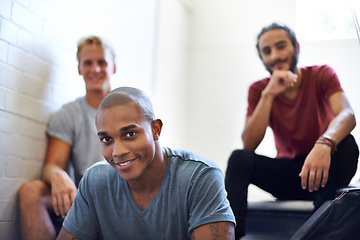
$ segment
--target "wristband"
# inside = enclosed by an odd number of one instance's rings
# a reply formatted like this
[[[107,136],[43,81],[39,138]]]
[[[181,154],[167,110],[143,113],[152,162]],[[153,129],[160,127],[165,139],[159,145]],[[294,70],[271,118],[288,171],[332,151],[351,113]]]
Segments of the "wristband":
[[[336,151],[336,147],[337,147],[336,143],[333,138],[330,137],[325,135],[321,135],[323,136],[319,137],[317,141],[316,142],[316,143],[323,144],[324,144],[330,147],[331,149],[331,154],[332,154]]]

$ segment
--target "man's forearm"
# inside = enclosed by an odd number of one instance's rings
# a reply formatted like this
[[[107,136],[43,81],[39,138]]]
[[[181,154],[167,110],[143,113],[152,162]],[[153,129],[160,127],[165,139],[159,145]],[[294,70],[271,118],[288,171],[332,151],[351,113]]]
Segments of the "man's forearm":
[[[262,95],[252,115],[247,119],[245,127],[243,132],[242,137],[244,148],[255,150],[262,140],[265,134],[267,126],[269,125],[269,121],[271,109],[274,98],[273,96],[267,94],[263,91]]]
[[[346,136],[350,134],[351,131],[355,128],[356,124],[356,120],[354,115],[352,111],[350,111],[344,110],[335,117],[330,123],[327,129],[323,135],[325,136],[329,136],[330,137],[335,141],[336,145],[340,143]]]
[[[63,172],[64,170],[60,168],[60,167],[55,164],[51,164],[53,163],[49,164],[46,164],[43,170],[42,179],[45,182],[50,186],[51,186],[51,177],[56,173]]]

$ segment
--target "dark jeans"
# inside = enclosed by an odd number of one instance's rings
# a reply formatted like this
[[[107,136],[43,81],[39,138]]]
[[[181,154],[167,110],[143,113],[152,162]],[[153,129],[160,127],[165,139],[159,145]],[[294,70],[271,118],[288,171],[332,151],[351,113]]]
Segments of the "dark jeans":
[[[61,216],[58,216],[54,213],[56,212],[49,211],[49,214],[55,229],[56,235],[58,235],[62,227],[62,224],[64,220]]]
[[[352,135],[348,135],[338,146],[336,151],[331,157],[331,161],[327,185],[323,188],[320,187],[319,191],[310,192],[301,188],[301,180],[299,176],[306,156],[300,156],[294,159],[274,159],[256,154],[250,150],[235,150],[231,155],[229,159],[225,179],[225,184],[230,204],[235,216],[237,223],[235,230],[236,240],[245,235],[245,220],[247,204],[247,193],[249,184],[253,184],[270,193],[278,199],[285,200],[313,200],[315,209],[319,208],[325,201],[333,199],[338,189],[347,186],[356,172],[359,153],[358,147],[355,140]]]

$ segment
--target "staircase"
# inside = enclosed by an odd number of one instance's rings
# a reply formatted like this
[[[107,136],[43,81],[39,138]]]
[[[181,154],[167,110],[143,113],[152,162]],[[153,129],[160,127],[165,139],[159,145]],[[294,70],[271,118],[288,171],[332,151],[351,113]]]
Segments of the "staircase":
[[[313,205],[312,201],[292,201],[271,200],[267,201],[248,202],[248,215],[246,221],[246,235],[241,239],[252,240],[289,240],[291,237],[304,222],[311,216],[313,209]]]

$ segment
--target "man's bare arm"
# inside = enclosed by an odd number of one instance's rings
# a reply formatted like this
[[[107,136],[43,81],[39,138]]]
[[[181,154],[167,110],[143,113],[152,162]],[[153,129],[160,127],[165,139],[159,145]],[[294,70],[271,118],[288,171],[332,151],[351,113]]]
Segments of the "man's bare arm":
[[[57,238],[57,240],[78,240],[80,239],[76,237],[71,234],[63,227],[62,227],[60,232]]]
[[[216,223],[211,223],[200,226],[193,231],[191,235],[191,240],[233,240],[235,239],[234,230],[234,224],[230,222],[214,222]]]
[[[73,181],[64,169],[67,163],[71,149],[71,147],[69,144],[54,137],[49,137],[49,139],[46,157],[46,164],[43,170],[43,179],[51,188],[53,207],[56,214],[60,215],[64,218],[66,214],[69,210],[75,198],[76,193],[77,189]]]
[[[45,166],[43,170],[43,179],[47,184],[51,185],[51,179],[54,173],[60,170],[63,171],[65,168],[70,154],[71,148],[71,146],[67,143],[57,138],[49,136],[48,143],[48,145],[46,155],[46,162]]]
[[[305,160],[302,170],[299,175],[301,178],[301,184],[303,189],[307,189],[311,192],[319,189],[320,186],[323,187],[327,184],[329,168],[330,168],[331,154],[331,148],[327,145],[315,143],[314,147],[310,152]],[[342,92],[338,92],[329,97],[330,106],[333,112],[336,117],[331,121],[324,135],[333,139],[336,145],[340,142],[352,131],[356,124],[356,121],[354,113],[344,93]]]
[[[289,71],[279,70],[273,71],[273,73],[265,89],[261,92],[261,97],[252,115],[246,118],[246,122],[242,137],[244,148],[248,149],[255,150],[261,142],[265,134],[267,127],[269,124],[270,115],[274,98],[278,95],[287,91],[291,91],[295,84],[297,80],[297,75]]]
[[[255,150],[261,142],[266,132],[267,127],[269,123],[270,114],[273,100],[273,97],[268,96],[264,96],[264,93],[260,100],[255,109],[252,115],[246,118],[245,128],[242,134],[242,137],[244,148],[248,149]]]
[[[356,122],[355,115],[351,106],[344,92],[338,92],[330,96],[329,100],[331,108],[333,112],[336,117],[331,121],[325,133],[324,134],[333,138],[337,144],[343,140],[356,126]]]

